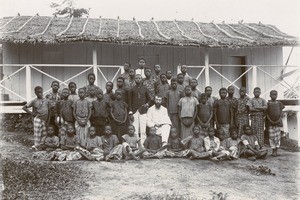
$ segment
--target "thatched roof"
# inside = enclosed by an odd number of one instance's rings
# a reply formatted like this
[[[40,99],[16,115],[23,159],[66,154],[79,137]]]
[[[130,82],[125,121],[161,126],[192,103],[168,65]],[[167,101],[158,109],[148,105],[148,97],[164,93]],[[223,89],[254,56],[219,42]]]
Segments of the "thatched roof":
[[[297,38],[288,35],[278,30],[275,26],[258,23],[247,23],[229,24],[223,23],[219,24],[215,23],[203,23],[191,21],[157,21],[153,20],[147,21],[108,19],[100,18],[96,19],[88,18],[67,18],[39,16],[17,16],[15,17],[7,17],[0,20],[0,42],[4,42],[21,43],[25,42],[34,43],[57,43],[77,41],[94,41],[114,43],[133,44],[157,44],[189,46],[226,47],[241,47],[272,46],[283,46],[298,45]]]

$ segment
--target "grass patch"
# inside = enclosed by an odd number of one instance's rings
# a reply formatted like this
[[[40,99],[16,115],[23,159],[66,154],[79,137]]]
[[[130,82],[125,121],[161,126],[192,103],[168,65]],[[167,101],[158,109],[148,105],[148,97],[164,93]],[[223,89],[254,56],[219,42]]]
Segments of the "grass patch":
[[[66,163],[39,162],[27,160],[14,160],[7,158],[2,160],[2,167],[3,181],[4,187],[2,199],[60,199],[64,196],[64,199],[74,199],[74,197],[79,197],[83,190],[86,190],[88,186],[81,175],[82,173],[79,167]]]

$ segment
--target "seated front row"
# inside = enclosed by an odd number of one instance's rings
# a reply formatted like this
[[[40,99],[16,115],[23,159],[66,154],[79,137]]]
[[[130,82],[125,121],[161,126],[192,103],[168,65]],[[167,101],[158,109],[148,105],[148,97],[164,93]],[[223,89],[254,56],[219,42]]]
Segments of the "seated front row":
[[[67,125],[66,131],[64,135],[55,136],[53,126],[49,125],[47,129],[47,135],[42,140],[39,149],[52,154],[45,156],[48,160],[77,160],[82,159],[102,161],[103,160],[120,160],[124,158],[127,160],[131,159],[138,160],[141,158],[161,158],[168,157],[172,158],[176,157],[178,158],[203,159],[210,159],[216,161],[237,159],[240,156],[253,161],[260,158],[265,159],[268,150],[260,149],[256,135],[252,134],[250,126],[246,125],[243,127],[245,135],[238,139],[236,130],[231,130],[231,137],[220,142],[219,138],[215,136],[215,131],[212,127],[208,129],[208,135],[207,137],[199,126],[193,127],[193,135],[183,140],[179,139],[176,127],[171,129],[167,145],[163,145],[161,136],[157,135],[155,127],[151,127],[149,136],[142,146],[140,138],[135,133],[135,129],[133,125],[128,126],[127,134],[123,135],[121,143],[116,135],[112,134],[112,129],[110,125],[105,125],[103,137],[97,136],[95,127],[91,126],[85,139],[75,134],[75,128],[71,125]],[[40,157],[36,155],[34,157]]]

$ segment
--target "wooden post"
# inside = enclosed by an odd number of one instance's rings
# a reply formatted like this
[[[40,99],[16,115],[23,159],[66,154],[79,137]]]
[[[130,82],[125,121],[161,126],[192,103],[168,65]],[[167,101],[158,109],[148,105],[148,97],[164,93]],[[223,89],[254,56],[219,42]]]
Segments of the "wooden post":
[[[31,101],[32,83],[31,85],[31,67],[30,65],[26,65],[26,100],[27,102]]]
[[[252,91],[249,91],[249,93],[252,93],[255,87],[257,87],[257,66],[253,66],[252,73]]]
[[[207,49],[205,49],[205,82],[206,86],[209,86],[210,85],[209,74],[209,53]]]
[[[93,60],[93,72],[95,75],[95,81],[94,83],[97,87],[98,85],[98,73],[97,58],[97,50],[96,45],[97,44],[93,43],[93,54],[92,52]]]

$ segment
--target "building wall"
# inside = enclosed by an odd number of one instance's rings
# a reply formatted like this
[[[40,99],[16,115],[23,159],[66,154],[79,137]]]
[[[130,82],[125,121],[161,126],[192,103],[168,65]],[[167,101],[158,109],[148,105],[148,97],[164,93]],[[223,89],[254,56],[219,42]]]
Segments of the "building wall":
[[[172,70],[174,77],[177,73],[177,66],[184,64],[191,66],[204,66],[204,56],[205,48],[164,46],[152,45],[147,46],[114,44],[102,43],[94,43],[97,50],[97,61],[98,65],[121,66],[125,61],[129,61],[133,67],[137,67],[138,57],[144,57],[147,61],[147,66],[152,67],[156,64],[160,64],[164,73],[167,69]],[[57,44],[17,44],[5,43],[3,46],[3,63],[8,64],[85,64],[92,65],[92,52],[94,45],[90,42],[75,42],[77,43]],[[235,56],[245,57],[245,61],[247,65],[282,65],[282,47],[266,47],[262,48],[239,48],[235,49],[221,48],[209,48],[209,64],[232,64],[230,57]],[[58,67],[38,67],[43,71],[61,80],[66,80],[86,68],[81,67],[66,68]],[[5,86],[24,97],[26,89],[25,83],[25,69],[18,74],[11,77],[11,79],[4,82]],[[50,84],[53,79],[41,74],[35,70],[32,70],[32,86],[42,85],[45,91],[50,88]],[[230,83],[218,75],[214,71],[210,70],[210,85],[213,87],[214,95],[217,95],[219,87],[227,87]],[[216,70],[232,81],[236,79],[241,73],[240,68],[228,67],[215,67]],[[261,73],[258,73],[257,85],[261,86],[264,90],[276,84],[276,81]],[[93,70],[90,70],[80,76],[71,80],[77,83],[79,88],[87,84],[86,77]],[[118,68],[107,68],[101,69],[108,80],[112,79]],[[276,77],[280,77],[281,69],[269,67],[264,70]],[[252,90],[254,86],[252,83],[252,75],[251,73],[246,77],[248,92],[252,94]],[[4,67],[5,78],[15,71],[20,67]],[[199,79],[199,89],[203,92],[205,85],[204,72]],[[200,72],[201,68],[189,68],[188,73],[192,76],[196,76]],[[105,86],[105,82],[100,73],[99,74],[98,84],[103,90]],[[10,94],[10,100],[20,100],[17,96]],[[237,86],[241,87],[241,81],[237,81]],[[34,94],[32,90],[32,98]]]

